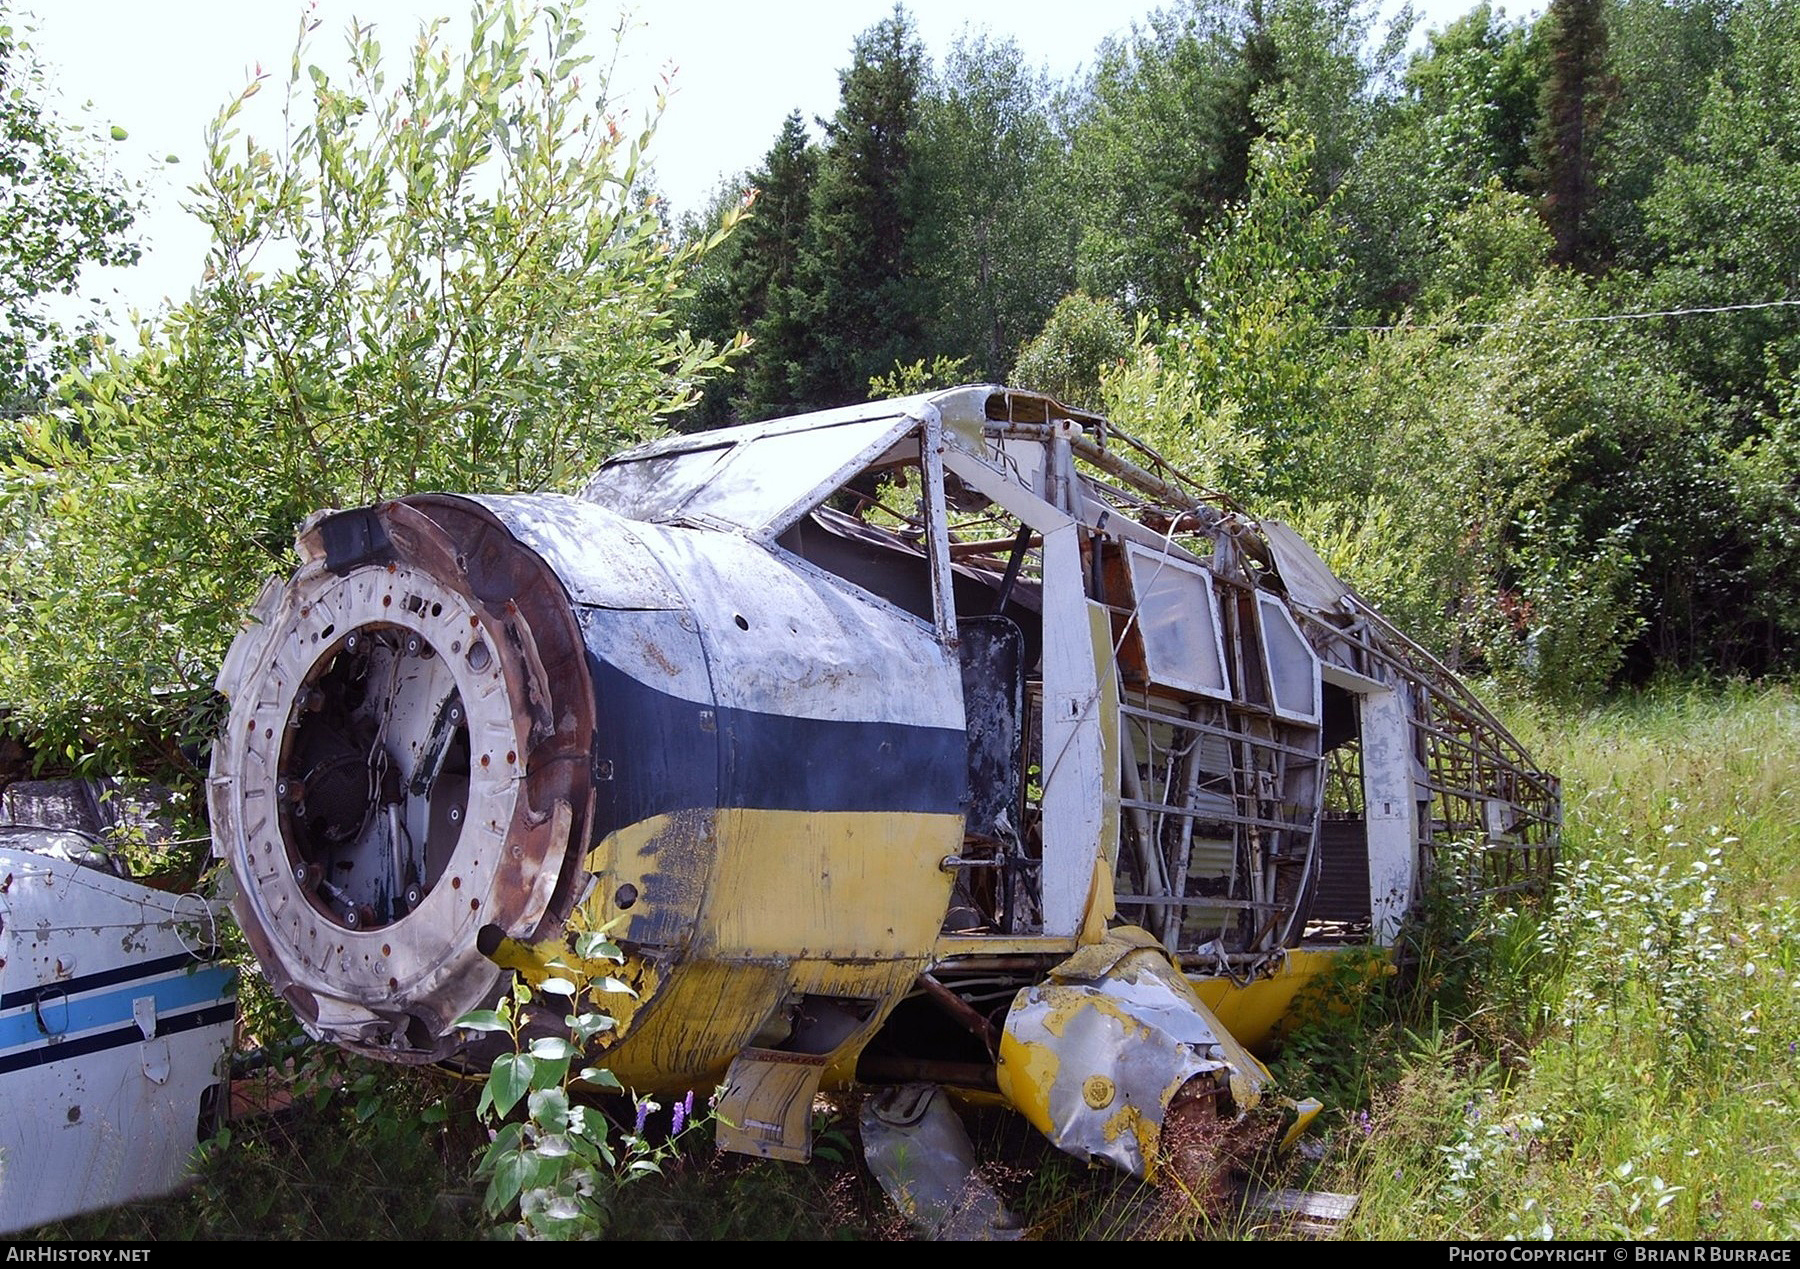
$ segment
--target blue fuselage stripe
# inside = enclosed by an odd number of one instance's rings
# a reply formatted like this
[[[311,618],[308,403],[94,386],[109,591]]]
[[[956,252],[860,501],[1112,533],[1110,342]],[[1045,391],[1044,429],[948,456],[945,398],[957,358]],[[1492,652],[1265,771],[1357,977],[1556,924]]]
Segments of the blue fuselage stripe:
[[[149,960],[128,962],[54,983],[54,987],[69,995],[85,993],[105,986],[150,979],[169,971],[185,969],[196,963],[195,955],[184,951]],[[34,985],[0,994],[0,1013],[21,1004],[29,1004],[38,997],[43,987]]]
[[[138,980],[109,991],[69,999],[59,984],[46,984],[37,991],[35,1002],[23,1004],[0,1016],[0,1059],[21,1047],[45,1044],[57,1037],[70,1036],[133,1021],[133,1001],[148,995],[153,997],[158,1016],[231,998],[236,971],[220,965],[155,980]]]
[[[92,1032],[78,1037],[16,1050],[0,1056],[0,1075],[23,1069],[53,1066],[117,1048],[144,1043],[146,1039],[137,1025],[133,1023],[106,1031]],[[186,1012],[158,1017],[157,1040],[209,1026],[233,1023],[238,1008],[234,999]]]
[[[595,839],[630,824],[674,811],[697,808],[839,812],[961,814],[968,802],[968,740],[963,730],[883,721],[821,720],[686,701],[651,688],[589,651],[599,724],[594,744],[596,771],[603,770]],[[587,611],[585,622],[604,620],[604,612]]]

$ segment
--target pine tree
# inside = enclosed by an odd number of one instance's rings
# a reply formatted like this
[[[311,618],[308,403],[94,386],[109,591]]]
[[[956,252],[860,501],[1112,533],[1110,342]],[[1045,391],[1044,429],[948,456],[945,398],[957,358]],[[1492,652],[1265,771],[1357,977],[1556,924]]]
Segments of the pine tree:
[[[744,419],[760,419],[792,412],[801,402],[796,381],[812,340],[812,307],[801,275],[820,157],[809,138],[798,110],[788,116],[776,141],[752,181],[757,193],[753,213],[740,233],[743,264],[736,277],[739,313],[753,340],[750,362],[744,369],[737,413]]]
[[[806,272],[814,301],[813,347],[795,383],[799,398],[820,408],[863,400],[870,380],[896,364],[922,358],[923,287],[911,273],[910,241],[917,218],[912,155],[927,61],[910,16],[898,5],[891,16],[856,38],[851,67],[840,74],[841,103],[832,121],[825,122],[826,140],[811,216]]]
[[[1591,223],[1596,193],[1594,154],[1599,137],[1600,118],[1615,89],[1607,70],[1607,37],[1602,0],[1551,0],[1545,19],[1549,29],[1549,68],[1543,89],[1539,141],[1544,187],[1543,210],[1555,242],[1553,261],[1589,270],[1599,264],[1600,248]]]

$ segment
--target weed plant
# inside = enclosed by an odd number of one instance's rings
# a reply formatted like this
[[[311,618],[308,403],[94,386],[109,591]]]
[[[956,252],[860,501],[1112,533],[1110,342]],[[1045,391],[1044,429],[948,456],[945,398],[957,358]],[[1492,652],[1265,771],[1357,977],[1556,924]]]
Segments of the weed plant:
[[[255,1080],[270,1108],[235,1119],[196,1150],[193,1181],[180,1194],[157,1201],[125,1205],[45,1227],[33,1236],[48,1239],[395,1241],[466,1239],[481,1234],[480,1191],[471,1177],[472,1160],[481,1142],[473,1130],[476,1087],[435,1069],[402,1067],[359,1059],[329,1046],[317,1046],[263,1073]]]
[[[1505,913],[1464,906],[1465,939],[1434,942],[1411,982],[1336,1037],[1353,1048],[1338,1060],[1337,1124],[1311,1184],[1361,1195],[1346,1236],[1376,1238],[1790,1239],[1800,1235],[1800,1090],[1799,907],[1795,901],[1800,845],[1794,802],[1800,775],[1800,708],[1790,687],[1661,688],[1581,714],[1526,713],[1516,721],[1534,754],[1566,781],[1564,855],[1557,889],[1546,907]],[[1324,1042],[1316,1030],[1296,1051],[1315,1054]]]

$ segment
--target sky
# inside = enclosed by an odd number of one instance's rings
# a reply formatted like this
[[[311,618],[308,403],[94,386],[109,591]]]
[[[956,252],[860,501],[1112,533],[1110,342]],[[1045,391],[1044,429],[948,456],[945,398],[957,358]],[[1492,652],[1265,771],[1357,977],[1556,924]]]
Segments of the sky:
[[[32,40],[50,73],[58,114],[104,140],[115,126],[127,132],[125,141],[103,141],[108,162],[143,185],[148,205],[140,224],[146,253],[138,266],[84,277],[84,295],[121,315],[133,309],[148,313],[197,282],[206,244],[205,231],[179,208],[187,187],[199,174],[205,124],[262,69],[276,76],[256,103],[265,113],[247,116],[249,130],[270,129],[302,21],[316,22],[307,60],[331,70],[341,66],[345,32],[353,18],[375,25],[385,48],[399,50],[430,17],[458,14],[466,31],[467,0],[12,0],[36,25]],[[661,75],[669,74],[672,91],[651,151],[659,187],[678,212],[699,208],[721,179],[757,166],[789,112],[828,117],[838,105],[838,71],[849,63],[853,38],[892,13],[892,0],[640,0],[631,9],[613,96],[643,118]],[[928,54],[938,60],[965,28],[1016,40],[1028,60],[1065,82],[1090,65],[1103,38],[1125,35],[1159,5],[1148,0],[907,0]],[[610,55],[617,4],[592,0],[584,12],[598,54]],[[1437,26],[1472,7],[1473,0],[1413,0],[1426,25]]]

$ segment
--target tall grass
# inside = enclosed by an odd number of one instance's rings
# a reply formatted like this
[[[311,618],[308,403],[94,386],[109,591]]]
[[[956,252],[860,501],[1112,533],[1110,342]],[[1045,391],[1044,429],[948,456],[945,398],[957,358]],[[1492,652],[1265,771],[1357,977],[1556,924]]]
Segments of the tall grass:
[[[1359,1039],[1385,1043],[1383,1058],[1355,1063],[1376,1073],[1340,1097],[1331,1153],[1309,1182],[1362,1195],[1347,1237],[1768,1239],[1800,1237],[1800,985],[1800,913],[1795,882],[1800,876],[1800,706],[1791,687],[1661,688],[1581,714],[1522,712],[1515,720],[1530,749],[1566,782],[1565,860],[1557,892],[1540,911],[1465,913],[1471,938],[1436,954],[1459,968],[1466,992],[1430,1012],[1426,992],[1401,1000]]]

